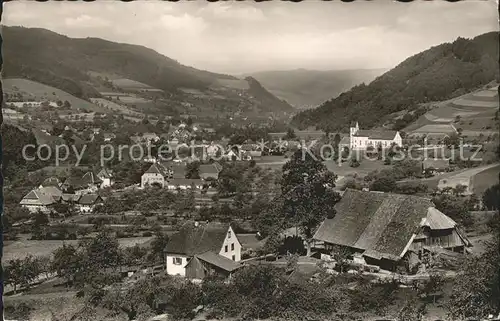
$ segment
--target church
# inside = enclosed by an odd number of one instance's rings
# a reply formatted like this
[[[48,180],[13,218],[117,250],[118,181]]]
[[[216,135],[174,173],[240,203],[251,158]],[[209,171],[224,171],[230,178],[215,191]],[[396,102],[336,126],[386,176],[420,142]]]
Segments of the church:
[[[376,148],[380,147],[387,148],[394,144],[398,146],[402,146],[402,139],[399,131],[379,130],[381,131],[373,130],[360,130],[358,122],[356,122],[351,124],[350,129],[349,141],[343,140],[341,144],[349,146],[350,149],[365,149],[370,146]]]

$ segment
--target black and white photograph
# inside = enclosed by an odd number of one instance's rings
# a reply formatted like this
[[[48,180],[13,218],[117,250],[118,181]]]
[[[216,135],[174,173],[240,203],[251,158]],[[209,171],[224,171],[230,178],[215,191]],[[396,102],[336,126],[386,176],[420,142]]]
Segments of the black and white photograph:
[[[2,217],[2,320],[13,321],[469,321],[500,321],[500,275],[499,2],[490,0],[434,1],[191,1],[44,1],[16,0],[1,3],[1,141],[0,210]]]

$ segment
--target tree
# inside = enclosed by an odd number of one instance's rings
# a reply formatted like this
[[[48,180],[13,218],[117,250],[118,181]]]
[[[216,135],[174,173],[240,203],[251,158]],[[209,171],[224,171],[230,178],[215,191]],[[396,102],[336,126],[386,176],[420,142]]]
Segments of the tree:
[[[38,263],[34,257],[30,256],[27,256],[23,259],[13,259],[8,261],[4,272],[4,276],[6,284],[11,284],[14,288],[14,293],[17,293],[17,286],[28,287],[35,279],[39,273],[39,268]]]
[[[306,240],[307,244],[308,254],[310,251],[310,244],[314,231],[323,220],[327,217],[334,217],[333,207],[340,198],[339,194],[334,191],[335,183],[337,176],[328,170],[324,164],[307,153],[303,154],[303,150],[298,150],[292,157],[283,167],[283,176],[281,182],[283,202],[283,212],[285,219],[300,228],[302,234]]]
[[[437,272],[430,272],[429,274],[429,278],[425,283],[422,290],[423,294],[428,297],[428,296],[432,296],[434,305],[436,301],[437,292],[441,291],[442,288],[445,282],[445,276],[443,272]]]
[[[91,298],[96,295],[101,296],[104,288],[114,283],[118,280],[119,275],[116,273],[119,265],[122,261],[121,251],[119,249],[117,238],[112,237],[108,231],[100,231],[94,238],[80,241],[80,246],[81,264],[76,285],[80,288],[88,286],[85,294],[88,294]]]
[[[63,104],[64,108],[70,108],[71,107],[71,103],[69,101],[65,100]]]
[[[454,220],[466,226],[469,226],[473,224],[473,220],[468,209],[468,205],[466,201],[458,197],[451,195],[447,194],[443,194],[433,198],[432,201],[435,205],[437,209]]]
[[[157,232],[156,232],[155,236],[151,243],[150,248],[152,258],[151,262],[163,262],[164,255],[164,251],[169,239],[168,235],[159,231]]]
[[[484,318],[489,314],[497,314],[500,309],[500,303],[498,299],[500,296],[500,264],[499,237],[497,234],[493,241],[487,244],[487,250],[479,256],[472,256],[467,258],[462,270],[453,281],[453,290],[449,301],[447,307],[453,319],[479,319]]]
[[[77,276],[77,273],[81,270],[82,266],[82,258],[75,248],[71,245],[67,245],[63,244],[63,246],[57,249],[53,253],[53,257],[51,269],[56,272],[58,276],[65,278],[67,286],[71,286],[73,282]]]
[[[500,184],[497,184],[492,186],[485,190],[482,197],[483,206],[487,209],[490,210],[496,210],[500,209]]]
[[[191,179],[198,179],[200,178],[199,174],[199,170],[201,163],[198,161],[194,161],[196,162],[191,162],[186,165],[186,178]]]
[[[336,133],[334,137],[334,145],[337,146],[339,145],[341,141],[341,137],[339,133]]]
[[[292,140],[297,138],[297,137],[294,130],[292,128],[288,128],[288,129],[284,137],[285,140]]]
[[[386,192],[390,192],[395,190],[397,186],[396,181],[393,177],[391,177],[384,176],[376,179],[370,184],[370,190]]]
[[[457,184],[453,190],[453,194],[456,196],[462,196],[467,190],[467,185]]]

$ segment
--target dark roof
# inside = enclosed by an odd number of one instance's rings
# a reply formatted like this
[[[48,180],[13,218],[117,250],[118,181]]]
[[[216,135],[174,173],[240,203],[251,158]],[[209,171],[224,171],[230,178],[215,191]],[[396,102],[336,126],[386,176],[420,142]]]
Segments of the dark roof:
[[[397,132],[395,131],[384,131],[364,130],[360,130],[353,136],[358,137],[367,137],[370,139],[390,140],[394,139],[395,136]]]
[[[240,242],[242,247],[245,249],[249,249],[256,250],[260,249],[264,246],[267,239],[266,238],[262,239],[259,239],[256,233],[248,233],[246,234],[237,234],[237,237]]]
[[[186,174],[186,165],[182,164],[173,164],[175,165],[171,165],[170,167],[173,172],[173,178],[177,179],[178,178],[185,178]]]
[[[212,223],[204,224],[200,223],[197,227],[194,222],[188,222],[176,233],[172,235],[165,249],[166,253],[172,253],[188,255],[195,255],[210,251],[220,252],[221,248],[229,228],[229,224],[220,224]]]
[[[202,174],[202,173],[209,174],[218,174],[220,171],[219,167],[214,164],[201,164],[199,168],[199,173]]]
[[[76,177],[72,176],[74,177],[68,177],[63,184],[64,186],[69,187],[73,187],[74,189],[83,188],[87,187],[85,183],[83,181],[81,177]]]
[[[41,185],[44,187],[50,186],[54,186],[59,187],[61,183],[59,179],[56,177],[48,177],[43,181]]]
[[[102,183],[102,181],[94,172],[90,171],[89,171],[82,176],[82,182],[85,184],[98,184]]]
[[[211,251],[208,251],[194,256],[200,260],[215,266],[229,272],[231,272],[241,267],[242,266],[241,264],[234,261]]]
[[[428,215],[429,209],[435,207],[429,199],[410,195],[403,195],[388,193],[362,191],[347,189],[340,202],[335,205],[336,214],[334,218],[325,220],[314,235],[314,239],[334,244],[343,245],[362,250],[366,250],[365,254],[372,255],[376,257],[383,257],[394,260],[399,260],[412,236],[420,227]]]
[[[153,163],[144,174],[149,173],[156,174],[160,174],[165,177],[168,176],[168,170],[163,166],[157,163]]]
[[[66,202],[77,202],[81,195],[73,194],[64,193],[63,195],[62,193],[61,200],[62,200]]]
[[[339,144],[342,145],[350,146],[350,138],[349,136],[345,136],[340,140]]]
[[[79,198],[78,203],[82,205],[92,205],[101,200],[100,196],[97,194],[84,194]]]

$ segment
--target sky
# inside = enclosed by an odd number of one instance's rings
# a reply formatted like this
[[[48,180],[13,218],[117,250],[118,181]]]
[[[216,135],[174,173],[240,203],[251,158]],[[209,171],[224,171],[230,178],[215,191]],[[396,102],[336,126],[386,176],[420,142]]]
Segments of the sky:
[[[470,0],[454,3],[443,1],[418,1],[403,3],[387,0],[344,2],[337,1],[325,2],[313,0],[297,3],[280,1],[260,2],[243,1],[233,2],[182,1],[178,2],[148,1],[120,2],[122,1],[101,1],[90,2],[51,1],[47,2],[17,1],[4,3],[3,24],[9,26],[39,27],[75,38],[97,37],[113,41],[146,46],[183,64],[210,71],[232,74],[250,73],[255,71],[296,69],[300,68],[320,70],[377,68],[391,68],[410,56],[444,42],[451,42],[460,36],[470,38],[486,32],[499,30],[497,2],[482,0]]]

